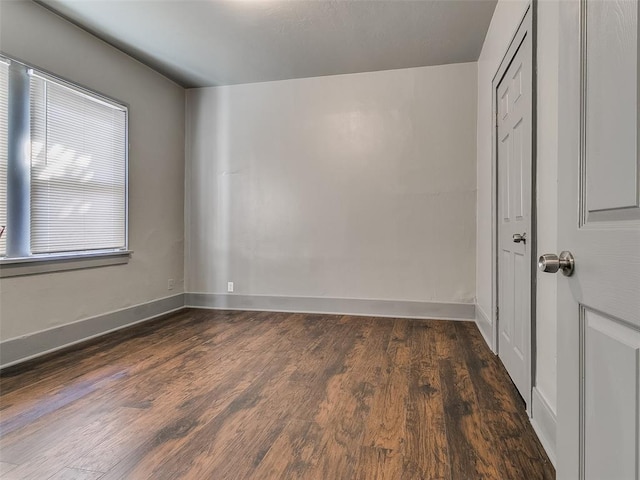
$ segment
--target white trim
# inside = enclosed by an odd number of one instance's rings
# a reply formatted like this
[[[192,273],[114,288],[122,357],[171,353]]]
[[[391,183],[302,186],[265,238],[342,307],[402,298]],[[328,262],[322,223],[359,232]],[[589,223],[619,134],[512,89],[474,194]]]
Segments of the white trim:
[[[250,295],[203,293],[185,293],[185,307],[204,308],[227,310],[270,311],[285,312],[312,313],[383,317],[454,320],[473,321],[475,317],[475,305],[471,303],[447,303],[345,298]]]
[[[13,257],[9,258],[5,257],[0,259],[0,278],[3,278],[61,271],[64,271],[128,263],[133,252],[128,250],[110,250],[108,251],[102,251],[74,252],[58,254],[42,254],[26,257]]]
[[[481,333],[485,341],[493,353],[495,354],[497,353],[493,345],[493,326],[492,322],[489,317],[484,310],[479,304],[475,304],[475,309],[476,315],[475,320],[479,330]]]
[[[84,341],[170,313],[184,309],[184,294],[181,293],[96,316],[22,336],[0,342],[0,368],[5,368]]]
[[[532,388],[532,406],[531,410],[532,414],[530,421],[539,439],[554,467],[556,466],[556,437],[557,417],[540,391],[535,387]]]
[[[475,305],[470,303],[447,303],[322,297],[294,297],[259,295],[211,294],[204,293],[182,293],[44,330],[0,342],[0,368],[8,367],[78,343],[170,313],[181,310],[186,307],[228,310],[266,311],[312,313],[401,318],[473,321],[475,317]]]

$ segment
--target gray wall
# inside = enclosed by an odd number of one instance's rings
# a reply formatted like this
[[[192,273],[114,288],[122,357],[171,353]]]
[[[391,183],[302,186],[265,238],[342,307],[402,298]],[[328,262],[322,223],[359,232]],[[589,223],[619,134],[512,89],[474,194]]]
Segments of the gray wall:
[[[22,60],[130,104],[130,235],[130,248],[135,252],[129,264],[68,272],[9,278],[0,280],[0,337],[3,341],[182,292],[184,263],[184,90],[164,77],[36,4],[29,1],[4,2],[0,3],[0,49],[6,54]],[[176,289],[167,291],[167,281],[170,277],[176,280]]]
[[[187,90],[186,288],[188,292],[226,293],[228,280],[235,282],[235,293],[253,295],[331,297],[473,303],[475,298],[476,63],[451,65]]]

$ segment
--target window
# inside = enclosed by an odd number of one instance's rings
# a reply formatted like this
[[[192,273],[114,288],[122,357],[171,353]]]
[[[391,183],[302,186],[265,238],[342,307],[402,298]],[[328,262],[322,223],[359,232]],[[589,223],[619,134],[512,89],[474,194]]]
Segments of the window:
[[[5,256],[6,250],[6,212],[7,162],[8,152],[7,154],[8,118],[8,70],[9,64],[0,58],[0,256]]]
[[[127,254],[127,107],[95,93],[14,61],[0,59],[0,227],[6,224],[6,229],[0,240],[0,263],[3,267],[42,260],[47,262],[92,257],[111,257]],[[38,272],[29,270],[18,274]],[[31,148],[22,148],[25,143]]]

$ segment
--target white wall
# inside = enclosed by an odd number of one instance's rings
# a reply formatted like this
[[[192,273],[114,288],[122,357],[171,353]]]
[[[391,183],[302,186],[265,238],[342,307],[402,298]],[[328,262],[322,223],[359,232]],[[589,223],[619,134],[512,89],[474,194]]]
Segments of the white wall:
[[[559,50],[559,2],[547,0],[538,3],[538,45],[537,66],[538,70],[537,135],[537,175],[538,193],[537,197],[538,219],[538,254],[559,252],[557,232],[558,222],[557,212],[558,200],[558,72]],[[537,323],[536,338],[537,342],[536,387],[553,411],[556,412],[557,348],[556,336],[557,308],[557,275],[547,274],[537,271]]]
[[[492,296],[491,265],[493,257],[491,249],[491,202],[492,120],[491,116],[492,80],[525,13],[530,2],[521,0],[499,0],[478,62],[477,179],[477,267],[476,276],[478,309],[482,311],[478,321],[483,322],[482,317],[492,321],[491,308]],[[539,1],[538,5],[537,100],[537,147],[538,153],[537,164],[538,252],[533,253],[557,252],[557,77],[558,55],[558,4],[554,1]],[[556,396],[556,276],[538,274],[537,319],[536,339],[537,343],[536,378],[534,382],[539,394],[543,396],[551,410],[555,412]],[[492,325],[483,325],[483,331],[490,331]]]
[[[462,64],[187,90],[187,176],[186,279],[188,292],[226,293],[228,280],[235,282],[235,293],[283,296],[331,297],[473,303],[475,295],[475,238],[476,64]]]
[[[182,292],[183,265],[184,173],[184,90],[164,77],[36,4],[29,1],[6,2],[1,3],[0,28],[0,50],[9,55],[127,103],[130,107],[130,178],[129,241],[134,254],[129,264],[59,273],[9,278],[0,281],[0,339],[5,340]],[[168,278],[176,279],[176,289],[167,292]]]

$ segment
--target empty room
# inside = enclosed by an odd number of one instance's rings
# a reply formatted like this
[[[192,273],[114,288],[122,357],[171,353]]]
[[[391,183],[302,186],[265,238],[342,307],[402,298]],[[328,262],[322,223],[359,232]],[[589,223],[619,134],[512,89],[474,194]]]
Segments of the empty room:
[[[640,55],[640,0],[0,0],[0,479],[75,480],[150,479],[469,480],[640,480]]]

